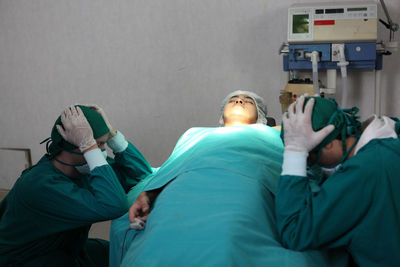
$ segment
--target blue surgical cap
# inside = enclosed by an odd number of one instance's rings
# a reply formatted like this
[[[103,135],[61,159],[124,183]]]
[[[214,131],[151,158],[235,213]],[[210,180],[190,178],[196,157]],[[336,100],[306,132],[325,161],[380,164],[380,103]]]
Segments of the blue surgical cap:
[[[252,98],[256,105],[258,114],[256,123],[267,124],[267,117],[266,119],[267,112],[267,108],[265,104],[264,103],[264,99],[256,94],[252,92],[248,91],[238,90],[227,95],[222,102],[221,107],[221,111],[220,109],[221,115],[219,121],[219,123],[222,127],[224,124],[223,115],[225,106],[232,97],[238,95],[246,95]]]

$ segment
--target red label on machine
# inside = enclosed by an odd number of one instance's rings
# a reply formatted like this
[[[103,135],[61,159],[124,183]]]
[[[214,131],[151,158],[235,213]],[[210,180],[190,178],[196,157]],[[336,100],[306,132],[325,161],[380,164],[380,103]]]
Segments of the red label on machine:
[[[323,25],[335,25],[335,20],[316,20],[315,22],[314,20],[314,25],[318,26]]]

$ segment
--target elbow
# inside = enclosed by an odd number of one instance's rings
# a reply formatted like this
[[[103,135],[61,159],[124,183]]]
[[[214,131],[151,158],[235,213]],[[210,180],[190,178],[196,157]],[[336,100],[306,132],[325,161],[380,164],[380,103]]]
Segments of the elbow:
[[[303,251],[307,249],[306,242],[302,242],[296,234],[297,233],[291,232],[289,233],[285,233],[281,234],[281,241],[283,246],[288,249],[298,251]]]
[[[125,214],[128,210],[128,208],[126,207],[120,207],[110,210],[110,211],[106,216],[105,220],[112,220],[120,217]]]
[[[123,196],[114,199],[111,201],[106,202],[108,203],[103,203],[103,205],[100,205],[99,209],[101,209],[98,214],[102,214],[103,220],[111,220],[117,218],[121,216],[127,212],[129,208],[128,201],[125,195],[122,197]]]
[[[296,213],[293,212],[289,214],[284,214],[281,216],[277,215],[277,228],[281,243],[285,248],[297,251],[303,251],[309,249],[314,245],[313,240],[315,236],[311,223],[305,221]]]
[[[121,206],[116,209],[115,214],[115,218],[117,218],[121,216],[127,212],[128,212],[129,209],[127,201],[126,203],[121,203]]]
[[[279,229],[279,234],[281,241],[282,244],[285,248],[297,251],[302,251],[313,248],[312,236],[313,236],[307,229],[301,228],[292,228],[287,225],[287,226],[284,227]]]
[[[114,207],[113,216],[112,220],[113,219],[117,218],[121,216],[127,212],[129,208],[128,201],[126,197],[125,198],[121,198],[118,205]]]

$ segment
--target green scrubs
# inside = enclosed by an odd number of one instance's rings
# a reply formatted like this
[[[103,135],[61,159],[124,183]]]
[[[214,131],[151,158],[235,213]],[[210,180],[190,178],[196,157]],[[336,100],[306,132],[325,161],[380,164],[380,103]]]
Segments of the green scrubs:
[[[346,247],[359,266],[399,266],[400,258],[400,138],[386,138],[384,139],[374,139],[360,149],[356,155],[349,159],[316,190],[311,190],[309,186],[309,177],[283,175],[280,180],[276,197],[276,209],[278,229],[284,245],[291,249],[300,250],[320,248]],[[397,121],[396,129],[398,136],[400,123]]]
[[[24,171],[12,189],[0,204],[0,266],[99,266],[95,254],[99,257],[108,258],[108,244],[98,240],[88,240],[88,231],[93,223],[117,218],[128,210],[126,192],[139,181],[151,173],[151,168],[140,152],[130,143],[126,150],[116,154],[114,159],[109,158],[110,165],[105,165],[94,168],[89,175],[82,176],[78,178],[67,176],[55,167],[45,156],[31,169]],[[104,266],[108,266],[108,262],[104,262]]]

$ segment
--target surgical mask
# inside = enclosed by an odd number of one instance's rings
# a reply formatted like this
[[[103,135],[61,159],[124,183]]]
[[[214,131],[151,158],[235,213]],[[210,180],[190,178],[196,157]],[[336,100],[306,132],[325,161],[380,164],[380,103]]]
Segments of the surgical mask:
[[[331,175],[339,169],[342,165],[343,164],[338,164],[338,165],[331,167],[322,167],[321,165],[321,170],[323,174],[327,177],[331,176]]]
[[[88,164],[86,163],[85,163],[81,165],[76,165],[74,166],[77,171],[82,174],[89,174],[90,172],[90,168]]]
[[[79,173],[84,174],[88,174],[90,173],[90,169],[87,163],[79,164],[69,164],[61,161],[56,158],[54,158],[56,161],[64,165],[69,166],[75,167],[75,168]],[[102,149],[101,152],[105,159],[107,159],[108,155],[106,149]],[[68,151],[73,154],[83,155],[83,153],[79,152]]]
[[[77,171],[82,174],[89,174],[90,172],[90,168],[87,163],[83,163],[85,164],[77,165],[74,166]],[[108,154],[107,153],[106,149],[102,149],[101,151],[105,159],[107,159]]]
[[[341,168],[343,162],[345,162],[348,156],[351,152],[357,143],[359,139],[359,135],[356,140],[348,150],[346,152],[345,141],[342,141],[343,145],[343,154],[344,154],[341,159],[337,164],[330,166],[322,166],[318,164],[320,167],[323,174],[327,177],[329,177],[330,176],[340,168]],[[318,153],[320,153],[319,151]]]
[[[103,155],[105,158],[106,160],[108,155],[106,149],[101,149],[101,151]],[[82,152],[68,151],[69,153],[79,155],[83,155],[83,154]]]

